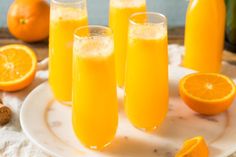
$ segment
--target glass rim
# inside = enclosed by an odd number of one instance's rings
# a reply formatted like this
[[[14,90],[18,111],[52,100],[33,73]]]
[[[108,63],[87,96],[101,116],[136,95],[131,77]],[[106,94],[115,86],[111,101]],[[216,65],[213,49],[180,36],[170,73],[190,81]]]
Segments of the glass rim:
[[[151,22],[149,23],[156,24],[166,24],[167,23],[167,19],[165,15],[161,13],[157,12],[138,12],[131,14],[131,16],[129,17],[129,21],[131,24],[138,25],[144,25],[141,23],[136,22],[132,19],[136,16],[141,15],[153,15],[157,17],[161,17],[163,20],[159,22]]]
[[[98,25],[88,25],[86,26],[82,26],[75,29],[74,33],[74,37],[77,39],[84,39],[94,37],[102,37],[109,36],[113,36],[113,32],[111,28],[106,26]],[[85,36],[81,36],[76,33],[79,31],[84,29],[86,28],[90,29],[93,28],[99,28],[107,31],[108,33],[108,35],[97,35]]]
[[[82,3],[86,1],[87,0],[76,0],[75,2],[75,0],[72,2],[73,1],[69,2],[71,1],[66,1],[62,2],[59,0],[52,0],[50,1],[54,4],[61,5],[70,5],[77,4],[77,5]]]

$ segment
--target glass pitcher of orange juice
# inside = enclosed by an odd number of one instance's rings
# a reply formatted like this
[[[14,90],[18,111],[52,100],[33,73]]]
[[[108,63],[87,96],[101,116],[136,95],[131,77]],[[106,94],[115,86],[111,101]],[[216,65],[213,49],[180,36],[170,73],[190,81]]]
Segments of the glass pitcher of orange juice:
[[[146,11],[146,0],[110,0],[110,6],[109,25],[111,29],[112,29],[114,33],[115,51],[116,72],[117,81],[119,87],[123,87],[124,85],[124,76],[126,57],[128,32],[129,16],[134,13],[138,12],[142,12]]]
[[[222,53],[223,52],[224,38],[225,20],[226,12],[224,0],[190,0],[189,6],[187,12],[186,18],[185,39],[185,54],[183,60],[183,65],[186,67],[197,70],[201,72],[219,72],[221,67]]]

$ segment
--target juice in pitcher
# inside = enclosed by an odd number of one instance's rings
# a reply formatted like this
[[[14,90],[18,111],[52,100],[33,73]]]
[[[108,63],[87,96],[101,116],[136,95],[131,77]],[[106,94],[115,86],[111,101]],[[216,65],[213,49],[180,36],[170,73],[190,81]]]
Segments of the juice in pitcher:
[[[114,33],[115,51],[116,71],[116,73],[118,84],[121,87],[125,86],[124,85],[124,75],[126,58],[128,33],[128,28],[129,22],[128,20],[130,15],[137,12],[142,12],[146,11],[146,1],[144,0],[110,0],[110,8],[109,23],[110,29],[111,27]]]
[[[219,72],[221,67],[221,63],[224,43],[225,17],[226,16],[225,9],[225,5],[224,0],[190,0],[189,6],[187,12],[186,20],[185,41],[185,53],[183,61],[183,66],[202,72]]]
[[[115,63],[113,38],[110,28],[99,26],[90,26],[88,27],[80,27],[75,33],[73,64],[73,99],[72,112],[73,126],[75,133],[82,144],[92,149],[102,149],[111,142],[115,135],[118,122],[118,103],[116,91]]]
[[[68,103],[71,102],[72,82],[72,61],[73,37],[74,31],[77,27],[87,25],[88,23],[87,15],[86,4],[85,0],[70,0],[66,2],[62,0],[52,0],[51,8],[50,27],[49,55],[49,83],[56,99],[64,103]]]
[[[137,13],[132,15],[130,19],[127,59],[127,66],[125,78],[125,110],[127,115],[129,119],[136,127],[151,131],[161,124],[165,118],[167,112],[168,106],[168,52],[167,29],[167,25],[165,16],[157,13]]]

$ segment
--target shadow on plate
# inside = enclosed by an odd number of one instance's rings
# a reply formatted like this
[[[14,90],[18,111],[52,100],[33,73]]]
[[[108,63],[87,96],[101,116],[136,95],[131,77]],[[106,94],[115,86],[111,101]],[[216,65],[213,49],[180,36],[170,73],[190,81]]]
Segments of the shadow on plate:
[[[158,145],[151,143],[145,142],[138,139],[131,138],[124,136],[126,137],[117,137],[112,143],[112,144],[103,152],[111,156],[118,157],[133,157],[131,156],[140,157],[173,157],[175,152],[178,151],[174,148],[167,145],[169,144],[163,145]]]

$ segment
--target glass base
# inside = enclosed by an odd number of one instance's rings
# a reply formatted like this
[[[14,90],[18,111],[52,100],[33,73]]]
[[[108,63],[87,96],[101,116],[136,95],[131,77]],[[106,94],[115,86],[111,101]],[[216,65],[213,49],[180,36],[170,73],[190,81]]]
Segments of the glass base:
[[[144,132],[151,133],[155,133],[157,130],[158,126],[156,126],[148,128],[141,128],[134,125],[133,125],[135,128]]]
[[[149,128],[144,128],[142,129],[146,132],[152,133],[156,131],[158,127],[156,125],[155,127]]]
[[[61,104],[67,106],[72,106],[72,101],[64,101],[58,100],[54,93],[52,88],[50,84],[50,83],[49,81],[50,88],[54,96],[54,99]]]
[[[67,106],[72,106],[72,102],[70,101],[62,101],[56,100],[61,104]]]
[[[105,149],[105,148],[111,144],[111,142],[108,142],[108,143],[101,147],[95,146],[89,146],[88,148],[92,150],[101,151]]]

